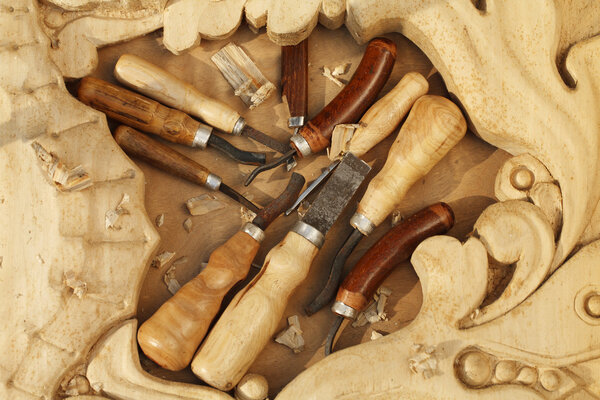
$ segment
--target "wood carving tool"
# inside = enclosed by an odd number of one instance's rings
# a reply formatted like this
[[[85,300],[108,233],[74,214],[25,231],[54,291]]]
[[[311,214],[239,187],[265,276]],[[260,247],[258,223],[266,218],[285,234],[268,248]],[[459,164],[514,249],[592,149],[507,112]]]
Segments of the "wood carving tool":
[[[329,355],[332,351],[334,338],[344,318],[355,319],[359,312],[363,311],[370,301],[376,290],[398,264],[409,259],[412,253],[421,242],[427,238],[436,235],[444,234],[454,226],[454,214],[450,206],[444,203],[437,203],[421,210],[393,228],[365,253],[342,283],[337,293],[336,300],[331,310],[338,315],[327,337],[324,354]]]
[[[236,295],[201,346],[192,363],[192,371],[204,381],[220,390],[230,390],[243,376],[275,332],[284,312],[290,295],[306,276],[312,261],[323,244],[326,234],[352,197],[370,170],[369,165],[350,154],[345,156],[302,219],[292,229],[283,240],[268,253],[260,272],[250,284]]]
[[[169,106],[181,110],[202,120],[220,130],[235,135],[248,137],[282,154],[290,150],[289,144],[285,144],[278,141],[248,125],[243,117],[228,105],[204,95],[192,85],[180,79],[169,72],[139,57],[129,54],[125,54],[120,57],[115,66],[114,75],[121,83]]]
[[[260,210],[258,207],[232,188],[223,183],[220,177],[212,173],[206,168],[193,160],[172,149],[164,144],[157,141],[128,126],[121,125],[116,130],[113,136],[115,140],[119,145],[127,154],[141,159],[156,167],[194,183],[204,186],[209,189],[214,190],[218,190],[235,200],[250,210],[256,213]]]
[[[81,80],[78,90],[78,97],[84,103],[104,113],[110,117],[122,123],[146,132],[152,133],[172,142],[203,149],[208,145],[218,149],[239,163],[253,165],[260,165],[265,163],[266,157],[264,153],[247,152],[236,148],[222,138],[212,134],[213,128],[196,121],[184,112],[166,107],[155,101],[121,87],[93,77],[86,77]]]
[[[334,260],[329,278],[325,287],[305,310],[309,316],[318,311],[331,301],[337,289],[343,267],[347,258],[363,236],[369,235],[400,203],[412,185],[428,173],[439,160],[465,135],[467,124],[459,108],[448,99],[438,96],[427,95],[421,97],[416,101],[389,152],[386,162],[381,170],[371,181],[350,222],[354,230],[347,239]]]
[[[302,188],[305,181],[302,175],[293,173],[287,187],[280,196],[258,212],[256,217],[226,242],[212,252],[206,267],[201,273],[187,283],[172,297],[166,302],[146,321],[142,324],[138,332],[138,342],[143,352],[151,359],[164,368],[175,371],[181,370],[188,365],[219,309],[224,296],[235,284],[247,275],[253,260],[265,236],[264,232],[269,224],[291,204]]]
[[[304,157],[322,150],[328,146],[334,127],[339,124],[353,123],[358,120],[365,111],[374,101],[390,75],[394,64],[396,53],[396,46],[391,40],[384,38],[375,38],[369,42],[361,61],[350,81],[326,107],[316,116],[309,121],[296,133],[290,139],[292,149],[278,159],[257,168],[250,174],[244,184],[248,186],[259,173],[274,168],[293,156]]]

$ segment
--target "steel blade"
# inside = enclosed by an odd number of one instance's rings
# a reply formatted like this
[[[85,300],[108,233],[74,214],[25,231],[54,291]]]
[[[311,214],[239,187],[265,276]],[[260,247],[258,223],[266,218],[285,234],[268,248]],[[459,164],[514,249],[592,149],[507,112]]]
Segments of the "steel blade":
[[[282,154],[288,153],[291,149],[289,143],[284,143],[280,142],[258,130],[248,125],[245,125],[241,133],[242,136],[246,136]]]

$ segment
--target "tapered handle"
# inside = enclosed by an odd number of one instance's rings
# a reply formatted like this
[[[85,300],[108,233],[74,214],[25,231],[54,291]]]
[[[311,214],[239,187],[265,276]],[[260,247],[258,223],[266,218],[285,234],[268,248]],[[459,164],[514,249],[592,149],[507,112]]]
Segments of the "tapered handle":
[[[201,119],[210,125],[228,133],[232,133],[236,124],[240,118],[239,114],[226,104],[202,94],[198,89],[167,71],[139,57],[129,54],[125,54],[120,57],[115,66],[114,75],[120,82],[162,103],[188,113]]]
[[[282,317],[290,295],[305,278],[312,262],[318,251],[317,247],[302,236],[294,232],[289,232],[283,240],[269,252],[259,275],[245,288],[236,295],[209,334],[191,363],[192,371],[205,382],[221,390],[230,390],[238,383],[267,343],[272,337]]]
[[[360,63],[350,81],[332,101],[316,116],[309,121],[298,133],[306,141],[312,153],[317,153],[329,145],[331,135],[335,126],[339,124],[353,123],[358,121],[367,108],[374,102],[378,94],[386,82],[392,70],[396,54],[396,46],[391,40],[383,38],[374,38],[368,45]],[[301,156],[309,155],[294,142],[292,142]]]
[[[165,145],[129,127],[121,125],[115,130],[114,139],[125,152],[130,155],[141,159],[151,164],[172,174],[201,185],[206,185],[210,175],[214,176],[208,169]]]
[[[419,179],[426,175],[437,162],[465,135],[467,124],[459,108],[451,101],[443,97],[427,95],[420,98],[416,101],[389,152],[387,160],[380,172],[373,178],[357,208],[357,213],[367,218],[374,226],[378,226],[400,203],[411,186]]]
[[[84,103],[106,114],[110,117],[126,125],[151,133],[158,135],[169,141],[193,147],[196,134],[202,125],[183,112],[163,106],[155,101],[123,88],[93,77],[86,77],[81,80],[78,91],[78,97]]]
[[[281,47],[281,75],[282,97],[286,97],[291,118],[290,123],[294,117],[306,117],[308,113],[308,38],[296,45]],[[301,126],[302,122],[300,125],[294,125],[290,124],[290,126]]]
[[[233,285],[245,277],[261,244],[245,232],[238,232],[224,244],[212,252],[207,266],[202,272],[186,284],[172,297],[166,302],[145,322],[141,326],[138,332],[138,342],[143,352],[151,359],[164,368],[175,371],[185,368],[190,362],[197,348],[204,337],[212,320],[219,310],[223,298]]]
[[[362,156],[394,131],[403,118],[404,118],[418,98],[426,94],[429,88],[427,80],[420,74],[416,72],[408,72],[391,91],[373,105],[369,109],[363,116],[348,145],[347,151],[352,153],[358,157]]]

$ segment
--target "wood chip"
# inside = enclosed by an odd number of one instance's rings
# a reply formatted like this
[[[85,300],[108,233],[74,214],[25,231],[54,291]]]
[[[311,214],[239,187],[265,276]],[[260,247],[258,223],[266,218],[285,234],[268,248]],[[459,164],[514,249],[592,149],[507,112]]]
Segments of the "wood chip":
[[[408,360],[409,368],[413,373],[420,375],[425,379],[428,379],[434,376],[437,370],[438,363],[435,352],[437,347],[433,346],[424,346],[420,344],[413,345],[413,351],[417,354]]]
[[[64,273],[63,281],[65,285],[73,290],[73,294],[77,296],[77,297],[81,299],[87,291],[87,286],[86,282],[84,282],[76,278],[73,271],[69,271]]]
[[[299,319],[297,315],[293,315],[288,318],[289,327],[277,335],[275,339],[276,342],[284,345],[292,349],[295,354],[299,353],[303,351],[305,342],[302,336],[303,333],[300,326]]]
[[[370,323],[370,324],[384,320],[387,320],[387,315],[385,311],[385,307],[387,303],[387,299],[391,294],[391,289],[381,286],[374,295],[374,301],[365,310],[360,313],[352,324],[353,327],[360,327]]]
[[[337,86],[342,87],[345,85],[339,80],[335,77],[333,76],[331,71],[328,67],[324,66],[322,70],[322,75],[324,76],[336,84]]]
[[[163,252],[158,255],[152,260],[151,265],[153,267],[159,269],[166,265],[172,259],[175,254],[174,252],[163,251]]]
[[[335,67],[334,68],[332,72],[331,70],[331,75],[334,77],[342,76],[348,73],[349,69],[350,69],[351,63],[344,63],[346,64],[341,64]]]
[[[355,131],[359,126],[358,124],[339,124],[335,126],[335,127],[331,137],[331,146],[328,153],[328,158],[332,161],[339,159],[348,151],[349,144],[352,137]]]
[[[371,333],[370,339],[371,341],[376,340],[384,336],[384,335],[374,330]]]
[[[159,215],[155,218],[155,223],[157,227],[161,227],[164,224],[165,214],[163,213]]]
[[[181,287],[180,283],[177,280],[175,276],[176,269],[176,265],[173,264],[166,272],[164,276],[163,275],[163,280],[165,283],[169,292],[174,295]]]
[[[105,215],[105,229],[113,229],[117,230],[122,229],[115,224],[121,215],[129,214],[129,211],[124,207],[130,200],[129,196],[126,192],[122,197],[120,201],[117,205],[114,210],[108,210]]]
[[[242,206],[241,207],[240,211],[240,215],[242,222],[242,226],[246,223],[252,222],[252,220],[256,217],[256,213]]]
[[[183,226],[186,231],[186,232],[190,233],[192,230],[192,222],[191,218],[186,218],[184,222],[183,221]]]
[[[224,208],[225,204],[218,200],[214,195],[208,194],[204,194],[199,196],[193,197],[186,201],[186,206],[190,214],[194,216],[204,215],[211,212]]]
[[[49,152],[40,144],[36,140],[31,144],[34,149],[38,158],[42,163],[42,167],[46,172],[57,188],[61,191],[75,191],[82,190],[92,185],[93,182],[81,165],[71,168],[62,163],[57,156]]]

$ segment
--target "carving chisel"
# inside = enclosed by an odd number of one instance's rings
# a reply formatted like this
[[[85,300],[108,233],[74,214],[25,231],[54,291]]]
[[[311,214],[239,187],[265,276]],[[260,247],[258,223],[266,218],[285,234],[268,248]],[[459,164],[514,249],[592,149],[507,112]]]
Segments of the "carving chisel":
[[[284,312],[290,295],[306,277],[312,261],[323,244],[326,234],[352,197],[370,170],[369,165],[350,154],[345,156],[302,219],[292,229],[283,240],[268,253],[260,273],[243,289],[236,295],[209,334],[192,362],[192,371],[204,381],[220,390],[229,390],[237,384],[275,332]]]
[[[91,77],[81,79],[78,90],[78,98],[84,103],[104,113],[110,117],[124,124],[159,136],[169,141],[203,149],[208,145],[217,148],[241,164],[260,165],[266,162],[265,153],[246,152],[236,148],[223,139],[212,134],[212,127],[202,124],[181,111],[166,107],[155,101],[105,81]]]
[[[139,57],[129,54],[125,54],[120,57],[115,66],[114,75],[121,83],[169,106],[181,110],[202,120],[220,130],[235,135],[248,137],[278,152],[283,154],[289,151],[289,145],[280,142],[257,130],[247,124],[244,118],[231,107],[219,101],[202,94],[198,89],[167,71]]]
[[[331,135],[335,126],[339,124],[355,123],[374,101],[390,75],[394,64],[396,53],[396,46],[391,40],[384,38],[375,38],[369,42],[361,61],[350,81],[326,107],[316,116],[309,121],[296,133],[290,139],[292,149],[278,159],[257,168],[250,174],[244,184],[248,186],[259,173],[273,168],[285,162],[293,156],[304,157],[325,149],[329,144]]]
[[[355,228],[343,245],[333,262],[331,273],[326,286],[306,309],[308,315],[315,313],[331,301],[336,291],[345,261],[362,237],[370,234],[401,202],[412,185],[428,173],[439,160],[465,135],[467,124],[459,108],[448,99],[438,96],[427,95],[421,97],[416,101],[389,152],[386,162],[381,170],[371,181],[356,210],[349,223]]]
[[[332,311],[338,315],[326,340],[325,351],[326,356],[332,352],[334,338],[344,317],[354,319],[367,306],[376,290],[398,264],[409,259],[412,253],[421,242],[427,238],[436,235],[444,234],[451,229],[454,223],[454,215],[452,210],[446,203],[437,203],[421,210],[393,228],[364,254],[340,286]]]
[[[286,189],[280,196],[258,212],[252,223],[248,223],[225,243],[212,252],[206,267],[201,273],[187,283],[172,297],[166,302],[146,321],[142,324],[138,332],[138,342],[143,352],[151,359],[164,368],[175,371],[185,368],[191,360],[198,346],[204,337],[212,320],[219,310],[223,298],[235,283],[245,278],[253,260],[265,236],[264,231],[270,223],[292,203],[304,185],[304,177],[294,172]]]
[[[256,213],[260,210],[258,207],[232,188],[222,183],[222,179],[203,166],[172,149],[164,144],[157,141],[128,126],[121,125],[116,130],[114,134],[114,139],[124,151],[128,154],[141,159],[165,171],[212,190],[218,190],[235,200],[248,209]]]

